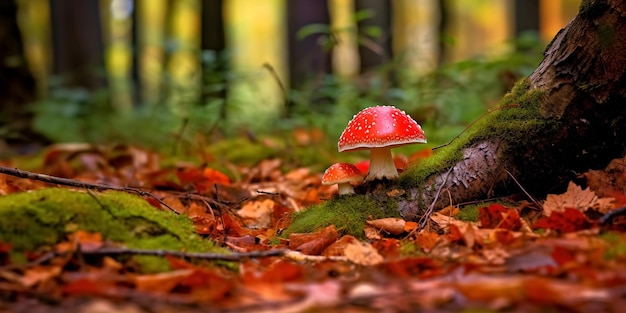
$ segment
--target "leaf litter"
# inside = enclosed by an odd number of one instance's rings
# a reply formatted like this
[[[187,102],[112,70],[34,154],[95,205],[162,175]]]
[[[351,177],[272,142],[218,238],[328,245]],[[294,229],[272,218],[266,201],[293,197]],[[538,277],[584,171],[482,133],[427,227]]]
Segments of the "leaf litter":
[[[625,160],[615,160],[604,170],[591,170],[583,175],[586,188],[571,182],[564,193],[547,195],[539,214],[525,214],[525,204],[487,204],[478,208],[478,219],[471,221],[456,219],[461,209],[453,205],[431,215],[428,227],[419,231],[417,223],[396,218],[373,219],[366,222],[364,240],[345,234],[331,225],[311,233],[293,234],[284,239],[279,234],[290,225],[291,214],[336,196],[336,186],[322,186],[320,180],[321,174],[304,167],[290,167],[280,159],[261,160],[256,166],[227,164],[218,168],[181,162],[163,166],[157,153],[131,146],[105,147],[81,144],[52,145],[46,152],[38,172],[92,183],[139,187],[151,191],[178,213],[187,215],[194,223],[196,233],[237,253],[286,249],[286,253],[271,257],[239,259],[236,269],[174,256],[165,256],[171,270],[158,273],[143,273],[127,258],[106,255],[94,256],[87,253],[112,245],[100,234],[78,230],[52,247],[56,254],[42,262],[36,262],[46,251],[29,251],[25,257],[30,261],[22,265],[10,263],[11,242],[0,242],[0,308],[15,311],[79,308],[83,311],[118,312],[185,311],[207,310],[265,312],[338,311],[412,311],[418,308],[434,311],[474,308],[510,311],[536,311],[548,308],[554,310],[620,312],[626,310],[626,238],[619,215],[609,226],[597,222],[599,217],[626,204]],[[0,194],[4,195],[49,187],[47,183],[0,175]],[[163,204],[145,197],[157,210]],[[299,141],[309,139],[299,132]],[[11,160],[2,163],[12,167]]]

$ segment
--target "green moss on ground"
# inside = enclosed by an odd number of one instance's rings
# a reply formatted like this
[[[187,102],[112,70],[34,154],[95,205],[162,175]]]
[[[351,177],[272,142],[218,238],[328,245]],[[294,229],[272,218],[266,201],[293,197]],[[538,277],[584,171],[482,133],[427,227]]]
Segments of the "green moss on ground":
[[[294,214],[292,225],[282,233],[286,236],[292,233],[303,233],[312,232],[320,228],[333,225],[343,234],[348,234],[360,238],[364,238],[364,228],[366,220],[387,217],[399,217],[397,206],[390,201],[383,203],[375,201],[368,197],[360,195],[344,195]]]
[[[78,230],[101,233],[106,240],[121,243],[129,248],[152,249],[162,249],[195,252],[211,252],[226,251],[217,247],[211,242],[196,235],[193,225],[188,217],[156,209],[143,199],[137,196],[121,192],[96,192],[90,193],[57,188],[52,188],[28,192],[18,193],[0,197],[0,242],[11,243],[15,256],[25,252],[48,248],[66,239],[67,235]],[[168,264],[162,257],[148,256],[133,257],[143,272],[155,272],[169,270]]]

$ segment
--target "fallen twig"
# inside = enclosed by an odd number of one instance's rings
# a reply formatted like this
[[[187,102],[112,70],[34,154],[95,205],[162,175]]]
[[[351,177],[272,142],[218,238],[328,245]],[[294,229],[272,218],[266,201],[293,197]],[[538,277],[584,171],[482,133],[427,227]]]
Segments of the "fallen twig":
[[[422,217],[420,221],[419,228],[420,230],[424,228],[426,225],[434,209],[435,204],[437,201],[441,191],[442,190],[444,185],[445,185],[449,175],[454,168],[455,167],[451,167],[447,172],[443,182],[436,192],[435,197],[427,210]]]
[[[0,166],[0,173],[16,177],[35,180],[44,182],[54,184],[99,191],[110,190],[132,193],[142,196],[147,196],[152,198],[168,209],[177,214],[179,213],[161,200],[161,199],[152,193],[135,188],[129,187],[125,187],[113,186],[101,184],[84,182],[77,180],[59,177],[43,174],[26,171],[15,168],[12,168]]]

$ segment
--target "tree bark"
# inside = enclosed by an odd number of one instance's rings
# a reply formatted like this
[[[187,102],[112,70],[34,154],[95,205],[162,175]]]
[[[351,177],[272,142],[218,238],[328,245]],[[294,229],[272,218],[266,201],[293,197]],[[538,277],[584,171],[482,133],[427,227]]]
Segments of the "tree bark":
[[[314,34],[302,39],[297,39],[297,34],[300,29],[311,24],[323,24],[330,25],[330,18],[327,0],[289,0],[287,3],[287,20],[289,83],[290,87],[294,89],[302,88],[313,80],[321,77],[331,72],[331,60],[330,51],[326,50],[319,42],[320,38],[326,34]]]
[[[8,150],[5,144],[22,146],[27,143],[45,142],[44,138],[32,131],[31,126],[33,115],[30,106],[36,99],[36,82],[30,71],[23,47],[22,37],[19,29],[17,16],[18,8],[16,0],[6,0],[0,2],[0,56],[0,109],[0,157],[6,157]]]
[[[62,77],[65,86],[72,87],[81,87],[91,90],[107,87],[106,76],[99,74],[104,68],[104,45],[99,10],[99,2],[94,0],[87,1],[83,0],[76,0],[54,1],[50,0],[50,4],[52,24],[53,52],[53,73]]]
[[[591,168],[603,168],[611,159],[623,156],[626,145],[626,2],[622,0],[582,1],[578,15],[563,29],[559,32],[544,52],[544,59],[535,71],[503,98],[500,109],[474,125],[468,132],[451,145],[436,151],[437,155],[425,167],[410,170],[398,183],[407,191],[399,201],[399,212],[407,220],[419,220],[432,204],[434,209],[474,200],[520,193],[522,187],[531,194],[540,195],[559,189],[582,172]]]
[[[224,53],[226,47],[225,32],[223,13],[223,0],[203,0],[201,3],[202,7],[201,14],[202,23],[201,40],[201,45],[202,53],[211,53],[215,56],[209,60],[202,58],[202,82],[201,103],[205,104],[212,99],[218,98],[226,100],[227,95],[225,86],[226,82],[225,75],[227,71],[227,62]],[[222,118],[226,117],[225,105],[221,105],[222,109],[220,112]]]

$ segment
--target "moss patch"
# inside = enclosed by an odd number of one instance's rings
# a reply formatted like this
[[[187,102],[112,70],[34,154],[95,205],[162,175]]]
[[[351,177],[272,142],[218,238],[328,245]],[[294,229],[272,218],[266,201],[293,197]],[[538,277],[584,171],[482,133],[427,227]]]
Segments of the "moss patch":
[[[286,236],[292,233],[302,233],[311,232],[317,229],[331,225],[334,225],[343,234],[348,234],[360,238],[364,238],[364,234],[363,229],[368,218],[399,217],[397,205],[394,206],[391,202],[378,202],[368,197],[361,195],[344,195],[294,214],[292,225],[282,234]]]
[[[68,234],[80,230],[100,233],[108,240],[121,243],[130,248],[155,249],[163,249],[194,252],[217,252],[218,248],[212,243],[197,236],[192,223],[187,217],[156,209],[140,197],[121,192],[96,192],[92,194],[64,189],[50,188],[0,197],[0,241],[12,244],[14,253],[36,250],[49,247],[65,239]],[[142,271],[153,272],[168,270],[168,264],[163,258],[151,256],[139,256],[135,258]]]
[[[540,91],[531,89],[528,80],[524,79],[517,83],[502,99],[499,104],[500,109],[489,114],[480,119],[458,138],[449,145],[435,151],[435,153],[415,167],[411,167],[400,176],[399,181],[402,188],[408,188],[422,185],[428,177],[445,172],[461,160],[463,149],[485,139],[492,138],[496,135],[505,142],[512,143],[517,143],[521,141],[530,140],[537,131],[545,131],[548,120],[542,117],[540,111],[540,101],[542,93]]]

